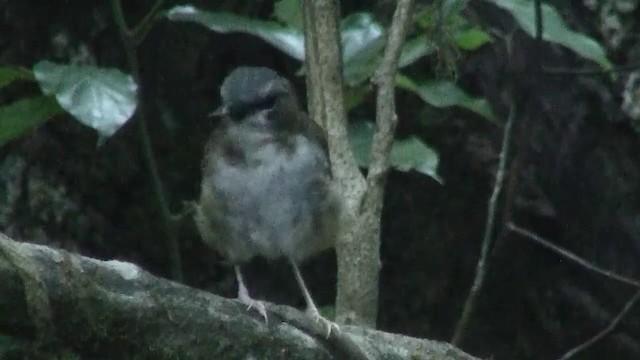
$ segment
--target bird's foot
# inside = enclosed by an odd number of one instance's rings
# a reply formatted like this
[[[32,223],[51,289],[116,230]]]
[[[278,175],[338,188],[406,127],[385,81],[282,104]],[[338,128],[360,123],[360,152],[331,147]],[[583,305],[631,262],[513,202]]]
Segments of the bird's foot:
[[[239,301],[247,306],[247,311],[253,308],[254,309],[264,318],[265,324],[268,324],[268,320],[267,313],[265,305],[262,301],[256,300],[253,299],[247,296],[246,297],[242,296],[238,296],[238,301]]]
[[[313,307],[308,307],[306,311],[307,315],[316,323],[321,323],[322,326],[326,328],[326,338],[330,337],[332,331],[335,331],[336,333],[340,333],[340,329],[338,324],[322,316],[319,312],[315,306]]]

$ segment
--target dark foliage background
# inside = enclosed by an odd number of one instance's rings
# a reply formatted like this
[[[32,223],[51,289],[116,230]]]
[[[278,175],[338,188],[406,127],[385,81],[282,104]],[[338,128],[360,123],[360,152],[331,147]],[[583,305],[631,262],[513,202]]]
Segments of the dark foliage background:
[[[513,156],[501,207],[486,287],[463,349],[477,356],[499,359],[540,359],[556,357],[599,332],[632,295],[635,290],[589,272],[505,230],[500,219],[510,218],[601,266],[640,279],[640,138],[627,114],[621,110],[623,84],[629,74],[625,71],[615,81],[605,74],[541,74],[535,71],[539,65],[570,70],[590,65],[562,48],[546,43],[540,47],[520,30],[506,13],[479,1],[467,13],[485,27],[510,35],[510,52],[503,41],[496,41],[480,50],[456,57],[457,79],[470,93],[487,98],[498,116],[505,119],[510,105],[517,104],[518,116],[513,139]],[[479,251],[500,144],[501,128],[458,108],[440,109],[429,107],[407,91],[398,90],[399,136],[415,134],[440,152],[440,172],[444,185],[418,173],[393,172],[387,188],[384,213],[379,327],[384,330],[433,339],[449,340],[469,289]],[[170,276],[161,227],[133,120],[98,148],[96,133],[63,115],[55,118],[25,137],[0,148],[0,230],[17,239],[60,246],[92,257],[129,260],[159,275]],[[259,39],[241,34],[218,35],[195,25],[159,21],[139,48],[145,108],[161,176],[172,209],[178,212],[184,200],[195,199],[199,190],[201,149],[216,123],[205,115],[218,105],[218,90],[223,77],[237,65],[266,65],[292,78],[299,91],[304,92],[304,79],[295,75],[298,64]],[[107,2],[68,1],[0,0],[0,63],[30,67],[43,58],[63,62],[83,61],[126,70],[124,53]],[[614,64],[640,64],[638,25],[640,6],[620,17],[626,29],[620,41],[603,29],[603,5],[593,7],[586,1],[552,1],[571,26],[603,42]],[[236,294],[233,275],[221,259],[201,244],[190,222],[186,222],[179,232],[186,283],[227,296]],[[255,297],[297,306],[304,303],[285,264],[271,264],[258,260],[247,266],[248,281]],[[586,359],[640,359],[640,309],[634,309],[616,331],[579,357]],[[331,253],[310,261],[303,269],[320,304],[329,305],[335,297],[335,262]],[[219,4],[195,0],[194,6],[267,19],[273,10],[271,1],[227,2]],[[394,2],[342,1],[342,14],[368,10],[387,22]],[[7,103],[39,90],[31,83],[0,90],[0,103]],[[125,13],[132,21],[144,15],[152,1],[124,2]],[[413,65],[409,73],[434,72],[439,59],[428,57]],[[352,116],[373,118],[373,98],[366,98]]]

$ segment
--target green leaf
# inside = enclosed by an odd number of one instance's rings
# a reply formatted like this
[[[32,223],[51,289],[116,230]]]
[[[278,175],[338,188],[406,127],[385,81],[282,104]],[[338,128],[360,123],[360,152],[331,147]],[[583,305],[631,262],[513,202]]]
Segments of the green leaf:
[[[488,43],[492,41],[490,35],[482,30],[476,28],[473,28],[459,32],[456,36],[456,45],[460,48],[464,50],[470,51],[475,50]]]
[[[204,11],[192,6],[176,6],[167,12],[167,18],[172,21],[193,22],[204,26],[213,31],[220,33],[230,33],[237,32],[257,36],[291,57],[300,61],[304,61],[304,37],[301,28],[297,26],[298,20],[293,21],[293,13],[298,12],[288,0],[282,0],[277,5],[274,13],[276,17],[290,26],[284,26],[276,22],[259,20],[229,13]],[[343,54],[344,81],[351,86],[356,86],[368,80],[377,68],[384,46],[385,39],[383,26],[369,13],[355,13],[346,17],[341,23],[341,31]],[[299,6],[299,1],[294,2]]]
[[[283,26],[275,22],[258,20],[237,15],[230,13],[204,11],[190,5],[185,6],[176,6],[167,12],[167,18],[172,21],[185,22],[192,22],[202,25],[215,32],[222,33],[232,33],[236,32],[249,34],[260,38],[285,53],[291,57],[300,61],[304,61],[304,37],[302,31],[295,28]]]
[[[114,69],[99,68],[91,66],[60,65],[48,61],[41,61],[34,66],[34,74],[44,94],[54,95],[61,107],[71,114],[84,125],[94,128],[103,136],[107,137],[113,135],[133,114],[137,106],[136,95],[136,85],[131,76],[124,74],[118,70]]]
[[[437,173],[439,158],[438,154],[419,139],[415,137],[411,137],[403,140],[396,140],[393,142],[389,160],[392,167],[400,171],[407,171],[414,170],[429,176],[443,184],[442,178]],[[349,134],[350,144],[356,160],[359,166],[367,168],[370,164],[370,153],[374,130],[372,123],[365,121],[357,121],[349,124]]]
[[[299,0],[277,0],[274,5],[274,11],[273,16],[281,22],[291,27],[301,30],[303,29],[303,25],[302,2]]]
[[[407,171],[414,170],[429,176],[442,184],[444,180],[437,174],[437,169],[439,161],[439,157],[436,151],[429,147],[416,137],[413,136],[403,140],[397,140],[393,143],[390,155],[390,162],[393,167],[401,171]]]
[[[426,35],[421,35],[408,40],[407,40],[402,49],[399,61],[399,68],[402,68],[412,64],[413,63],[423,57],[432,54],[436,51],[437,47],[432,41],[430,41]]]
[[[371,14],[367,13],[355,13],[345,18],[342,22],[341,27],[341,31],[343,51],[343,69],[345,82],[351,86],[356,86],[368,80],[373,74],[378,66],[384,46],[385,40],[385,34],[384,29],[381,24],[377,22]]]
[[[0,66],[0,88],[1,88],[17,80],[22,80],[33,81],[34,79],[33,74],[29,70],[22,67],[8,66]]]
[[[543,32],[542,36],[544,40],[562,45],[573,51],[581,57],[594,61],[605,69],[611,69],[612,65],[606,54],[605,49],[596,41],[590,37],[574,31],[569,28],[556,10],[552,6],[542,3]],[[534,2],[530,0],[486,0],[509,12],[516,20],[522,29],[531,36],[535,38],[536,30],[536,24]]]
[[[357,164],[361,167],[368,167],[370,163],[370,152],[373,135],[373,124],[366,121],[356,121],[350,123],[348,132],[350,144]]]
[[[421,12],[416,15],[415,20],[418,26],[423,29],[428,29],[436,27],[443,28],[447,28],[464,20],[461,13],[464,8],[466,7],[469,0],[442,0],[444,1],[432,2],[430,6],[425,7]]]
[[[37,97],[23,99],[2,107],[0,107],[0,146],[11,140],[15,139],[22,135],[26,132],[56,115],[62,113],[63,111],[58,104],[55,98],[51,96],[39,96]]]
[[[415,82],[411,79],[399,73],[396,78],[396,85],[401,88],[413,92],[421,98],[422,100],[435,107],[441,108],[455,106],[459,106],[469,110],[493,122],[496,122],[496,118],[487,100],[482,98],[476,98],[469,95],[455,84],[453,82],[444,80],[426,80],[419,82]]]

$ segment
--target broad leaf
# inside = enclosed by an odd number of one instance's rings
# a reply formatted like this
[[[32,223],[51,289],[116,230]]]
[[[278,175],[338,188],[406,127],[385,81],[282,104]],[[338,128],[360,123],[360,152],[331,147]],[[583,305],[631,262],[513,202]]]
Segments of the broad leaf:
[[[376,70],[382,57],[386,39],[384,27],[375,20],[370,13],[357,13],[349,16],[343,20],[342,25],[343,58],[345,82],[351,86],[357,86],[370,79]],[[403,46],[399,61],[400,68],[410,65],[423,57],[435,53],[436,47],[424,34],[408,40]]]
[[[167,18],[173,21],[192,22],[200,24],[218,33],[230,33],[237,32],[249,34],[259,37],[285,53],[291,57],[300,61],[304,60],[304,37],[302,31],[296,28],[283,26],[275,22],[258,20],[223,12],[211,12],[202,10],[190,5],[185,6],[176,6],[167,12]]]
[[[47,61],[42,61],[34,66],[34,74],[42,90],[46,94],[54,95],[61,107],[71,114],[82,123],[97,130],[101,135],[107,137],[113,135],[133,114],[136,108],[136,85],[131,76],[126,75],[115,69],[109,69],[90,66],[60,65]]]
[[[459,106],[467,109],[493,122],[497,121],[487,100],[482,98],[476,98],[469,95],[455,84],[453,82],[444,80],[426,80],[419,82],[415,82],[411,79],[403,75],[399,74],[396,78],[396,85],[401,88],[411,91],[418,95],[422,100],[435,107],[441,108],[455,106]]]
[[[276,22],[254,19],[230,13],[205,11],[192,6],[176,6],[167,12],[167,18],[173,21],[193,22],[204,26],[213,31],[220,33],[243,33],[259,37],[291,57],[300,61],[304,61],[304,37],[301,28],[296,24],[300,21],[297,15],[299,3],[288,0],[282,0],[276,4],[274,15],[281,21],[290,26],[284,26]],[[369,13],[357,13],[347,16],[341,23],[341,30],[343,53],[343,65],[345,82],[351,86],[356,86],[368,80],[377,68],[385,42],[385,34],[383,26]],[[432,51],[428,43],[415,43],[411,54],[404,54],[407,64]]]
[[[2,66],[0,69],[0,88],[1,88],[17,80],[25,80],[32,81],[34,80],[33,75],[29,70],[21,67],[6,66]]]
[[[349,16],[342,21],[341,29],[343,52],[343,69],[345,82],[351,86],[355,86],[368,80],[377,68],[384,47],[385,39],[385,35],[384,28],[368,13],[357,13]]]
[[[489,34],[479,29],[475,28],[471,28],[460,32],[456,36],[456,45],[460,48],[464,50],[470,51],[475,50],[488,43],[491,42],[491,38]]]
[[[542,3],[543,32],[542,36],[544,40],[562,45],[570,49],[580,56],[587,59],[595,61],[602,67],[606,69],[611,69],[612,65],[608,58],[604,49],[599,43],[590,37],[572,30],[568,27],[562,18],[555,9],[549,5]],[[486,0],[509,12],[516,20],[522,29],[534,38],[536,32],[536,23],[534,2],[530,0]]]
[[[274,11],[273,16],[277,19],[288,26],[298,29],[303,30],[303,23],[302,2],[299,0],[277,0],[274,5]]]
[[[23,99],[7,105],[0,107],[0,146],[11,140],[18,138],[26,132],[54,116],[63,112],[54,97],[50,96],[40,96],[36,97]]]
[[[393,142],[389,160],[392,167],[400,171],[407,171],[414,170],[429,176],[441,183],[443,182],[441,178],[437,173],[437,169],[439,160],[438,154],[419,139],[415,137],[411,137],[403,140],[396,140]],[[366,121],[357,121],[350,124],[349,129],[349,136],[351,147],[354,153],[358,165],[362,167],[368,167],[370,164],[370,153],[374,130],[372,124]]]
[[[429,176],[442,184],[444,180],[437,174],[437,169],[439,161],[439,157],[436,152],[415,136],[412,136],[406,139],[394,141],[390,156],[390,162],[395,168],[401,171],[407,171],[414,170]]]
[[[434,53],[437,49],[436,45],[431,41],[430,41],[426,35],[420,35],[406,41],[402,49],[399,61],[399,68],[402,68],[412,64],[421,58],[428,55]]]

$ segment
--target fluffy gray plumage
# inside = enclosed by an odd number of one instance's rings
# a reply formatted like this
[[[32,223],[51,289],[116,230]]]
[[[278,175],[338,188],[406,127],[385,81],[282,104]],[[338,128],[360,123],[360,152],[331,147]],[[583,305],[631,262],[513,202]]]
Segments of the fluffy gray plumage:
[[[330,329],[334,325],[320,317],[296,265],[302,260],[334,245],[341,203],[331,186],[330,170],[322,132],[300,109],[291,83],[268,68],[239,67],[225,79],[221,88],[222,107],[216,114],[223,116],[221,126],[211,137],[205,152],[200,200],[196,208],[195,220],[205,243],[221,253],[230,262],[234,264],[239,285],[239,299],[258,310],[266,318],[266,312],[263,304],[250,298],[243,281],[239,265],[255,256],[260,256],[270,259],[285,257],[291,261],[297,279],[308,305],[308,310],[314,318],[324,320]]]
[[[265,68],[241,67],[232,72],[223,82],[221,93],[226,114],[221,128],[213,134],[208,144],[204,161],[200,202],[196,217],[199,229],[206,243],[220,252],[232,263],[241,263],[257,255],[271,259],[283,256],[298,262],[315,253],[333,245],[339,208],[338,200],[331,188],[329,167],[326,154],[314,128],[315,124],[300,111],[291,84],[272,70]]]

